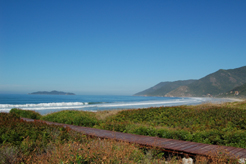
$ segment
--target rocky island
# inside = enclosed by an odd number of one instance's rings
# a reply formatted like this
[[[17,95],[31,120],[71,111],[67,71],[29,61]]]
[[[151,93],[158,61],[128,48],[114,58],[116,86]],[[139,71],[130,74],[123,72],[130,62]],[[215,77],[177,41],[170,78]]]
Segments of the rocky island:
[[[50,92],[46,91],[41,91],[30,93],[28,94],[37,95],[76,95],[73,93],[58,91],[54,91],[56,90]]]

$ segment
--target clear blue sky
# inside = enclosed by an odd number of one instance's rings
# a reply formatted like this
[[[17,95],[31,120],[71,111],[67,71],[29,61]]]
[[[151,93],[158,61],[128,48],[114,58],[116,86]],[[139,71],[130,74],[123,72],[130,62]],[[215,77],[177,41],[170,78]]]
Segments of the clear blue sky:
[[[37,91],[49,91],[54,90],[72,92],[79,94],[115,94],[130,95],[148,88],[162,81],[171,81],[201,78],[220,69],[229,69],[241,67],[246,65],[246,0],[198,0],[124,0],[120,1],[114,0],[13,0],[0,0],[0,93],[27,93]]]

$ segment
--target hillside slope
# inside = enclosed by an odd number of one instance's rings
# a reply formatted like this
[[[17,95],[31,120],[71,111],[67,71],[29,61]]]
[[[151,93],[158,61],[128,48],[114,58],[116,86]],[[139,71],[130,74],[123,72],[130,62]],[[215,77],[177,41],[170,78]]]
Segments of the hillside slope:
[[[246,96],[246,83],[240,86],[236,87],[228,92],[220,94],[220,97],[230,97],[241,98],[245,98]]]
[[[135,94],[135,96],[165,96],[165,95],[173,90],[174,90],[179,87],[182,86],[190,84],[196,81],[197,80],[185,80],[183,81],[179,80],[181,81],[167,82],[163,82],[159,83],[156,85],[152,87],[141,92]]]
[[[156,87],[155,89],[155,86],[149,89],[142,92],[137,93],[136,95],[142,95],[138,93],[144,93],[145,96],[157,96],[178,97],[191,97],[212,96],[216,96],[229,91],[233,89],[246,83],[246,66],[234,69],[229,69],[227,70],[221,69],[202,78],[198,80],[184,81],[179,81],[166,83],[161,87]],[[158,86],[161,84],[159,82]],[[189,84],[185,84],[185,82],[187,83]],[[179,82],[181,83],[176,83]]]
[[[234,92],[234,95],[237,91],[238,93],[238,95],[245,96],[246,96],[246,83],[242,85],[233,89],[232,92]]]

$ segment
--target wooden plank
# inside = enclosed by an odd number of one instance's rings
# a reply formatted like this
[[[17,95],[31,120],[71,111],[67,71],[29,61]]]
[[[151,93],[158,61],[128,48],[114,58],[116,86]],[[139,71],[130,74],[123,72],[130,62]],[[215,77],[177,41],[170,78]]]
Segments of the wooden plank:
[[[197,143],[195,144],[190,144],[189,146],[179,149],[182,151],[192,151],[192,152],[196,150],[197,149],[198,149],[203,146],[205,145],[201,143]]]
[[[181,142],[183,141],[180,142],[175,140],[170,143],[165,144],[166,149],[167,148],[174,149],[175,151],[176,147],[180,147],[178,146],[185,144],[185,141]],[[178,150],[178,149],[177,148],[177,150]]]
[[[196,154],[198,154],[197,152],[198,152],[198,150],[199,150],[205,147],[208,146],[207,144],[202,144],[202,143],[193,144],[193,145],[197,145],[196,147],[193,147],[189,149],[186,149],[182,151],[186,151],[187,152],[193,153],[196,152]],[[200,144],[198,145],[198,144]],[[199,154],[200,154],[200,153]]]
[[[243,148],[237,148],[237,149],[233,149],[232,151],[229,151],[229,154],[235,157],[239,156],[240,152],[243,152],[244,150],[246,150],[246,149],[243,149]],[[246,152],[245,152],[246,153]],[[238,155],[237,155],[238,154]],[[246,155],[246,154],[245,154]],[[246,156],[245,157],[246,157]]]
[[[217,150],[219,146],[215,145],[209,145],[207,146],[206,146],[198,150],[197,149],[197,153],[204,154],[204,155],[208,155],[216,153],[216,149]]]
[[[24,118],[20,118],[23,120],[31,122],[36,121],[46,123],[50,125],[56,125],[66,127],[89,136],[97,137],[102,138],[118,140],[141,145],[146,146],[148,146],[160,148],[167,151],[173,151],[179,153],[185,153],[195,155],[202,155],[206,156],[212,153],[222,149],[228,151],[231,156],[235,155],[241,158],[246,158],[246,149],[241,148],[231,147],[212,145],[187,141],[182,141],[173,139],[169,139],[154,137],[131,134],[116,132],[105,130],[77,126],[51,122],[45,121],[36,120]]]
[[[186,147],[190,145],[191,145],[191,143],[186,141],[187,142],[180,143],[176,145],[175,145],[171,148],[176,149],[180,149],[184,147]]]
[[[242,150],[236,153],[235,155],[239,157],[240,158],[246,158],[246,149]]]

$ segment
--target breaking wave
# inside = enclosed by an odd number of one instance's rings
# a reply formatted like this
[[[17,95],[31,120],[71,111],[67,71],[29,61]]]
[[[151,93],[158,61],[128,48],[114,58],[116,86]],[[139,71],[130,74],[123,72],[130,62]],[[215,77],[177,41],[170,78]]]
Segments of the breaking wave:
[[[132,108],[142,108],[149,107],[168,106],[183,105],[194,104],[198,104],[207,101],[207,99],[205,98],[179,98],[181,99],[160,100],[143,101],[129,102],[116,102],[112,103],[98,102],[63,102],[55,103],[57,102],[52,103],[48,103],[28,104],[0,104],[0,111],[4,112],[8,112],[13,108],[18,108],[26,110],[36,110],[34,111],[43,110],[55,110],[76,109],[89,111],[92,110],[98,110],[115,109],[119,108],[123,109]]]
[[[18,108],[28,110],[37,110],[54,109],[61,109],[78,108],[82,108],[84,106],[90,104],[86,102],[62,102],[60,103],[47,103],[31,104],[14,104],[16,105],[10,104],[0,104],[0,110],[11,110],[13,108]]]

